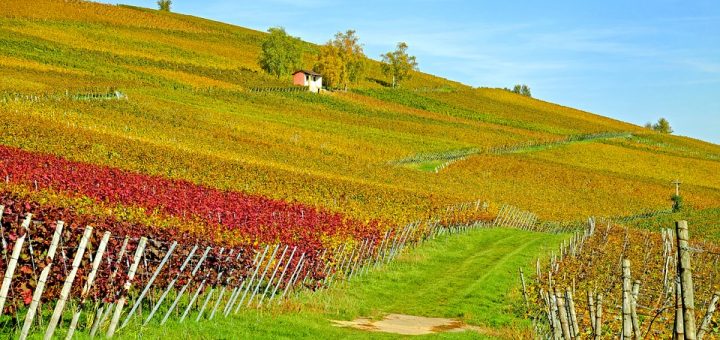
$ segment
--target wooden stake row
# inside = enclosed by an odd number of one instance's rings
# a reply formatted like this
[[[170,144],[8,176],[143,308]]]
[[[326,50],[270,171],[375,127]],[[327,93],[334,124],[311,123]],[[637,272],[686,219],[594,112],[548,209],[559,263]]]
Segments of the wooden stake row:
[[[71,339],[79,325],[88,324],[90,337],[102,332],[111,338],[118,330],[127,327],[137,318],[142,325],[148,325],[158,313],[162,314],[158,324],[164,324],[174,315],[178,315],[180,323],[184,321],[193,310],[197,312],[196,321],[206,318],[210,320],[220,315],[226,316],[252,306],[256,308],[287,297],[298,287],[307,285],[317,288],[330,287],[336,281],[346,281],[367,273],[369,269],[389,263],[407,249],[429,239],[488,226],[481,221],[447,227],[440,225],[439,221],[425,221],[386,231],[381,238],[367,238],[344,244],[332,251],[324,250],[321,255],[301,253],[298,248],[280,244],[266,245],[255,252],[252,267],[246,277],[231,282],[230,277],[238,277],[238,266],[228,272],[218,271],[210,276],[210,271],[199,272],[212,252],[216,263],[238,263],[246,255],[234,249],[214,251],[210,246],[201,249],[195,244],[182,259],[176,257],[178,242],[172,242],[162,256],[162,260],[153,268],[143,260],[148,243],[156,244],[144,237],[136,241],[125,237],[119,250],[113,249],[115,269],[105,278],[111,284],[115,282],[121,263],[128,271],[122,274],[124,284],[111,303],[99,303],[86,316],[88,322],[79,322],[88,307],[88,300],[101,267],[106,262],[110,266],[110,258],[105,256],[111,235],[106,231],[96,245],[91,244],[93,227],[86,227],[75,252],[49,322],[45,330],[44,339],[54,338],[66,312],[66,305],[71,301],[69,314],[71,318],[65,337]],[[44,259],[46,264],[42,270],[20,333],[19,338],[24,339],[31,335],[41,300],[52,268],[57,265],[55,256],[62,243],[63,222],[57,221],[52,243]],[[0,289],[0,311],[7,299],[18,262],[30,236],[31,213],[27,215],[22,226],[27,232],[15,241]],[[169,270],[167,265],[173,257],[182,264],[166,286],[158,287],[155,283],[158,277]],[[83,287],[78,296],[73,298],[69,294],[82,270]],[[138,275],[142,276],[143,286],[138,288],[139,294],[130,294]],[[314,282],[314,273],[325,272],[325,278],[319,287]],[[460,205],[460,209],[481,209],[480,201],[475,201],[473,207]],[[86,253],[89,260],[87,269],[81,268]],[[135,249],[131,258],[124,257],[128,249]],[[143,306],[147,306],[148,315],[143,316]],[[0,215],[5,210],[0,207]]]
[[[711,321],[720,299],[720,292],[715,292],[712,296],[698,328],[696,324],[696,313],[691,260],[692,249],[689,245],[689,235],[686,221],[678,221],[674,232],[668,229],[661,229],[665,262],[663,279],[664,287],[671,286],[673,287],[663,295],[674,294],[675,324],[672,337],[676,339],[703,339],[710,331]],[[550,261],[547,282],[549,289],[547,293],[541,288],[539,294],[539,299],[544,306],[543,312],[548,317],[542,317],[547,325],[547,332],[536,325],[536,332],[540,335],[544,334],[552,339],[577,339],[583,337],[578,325],[576,312],[573,299],[574,288],[566,287],[565,292],[554,286],[552,277],[565,256],[576,256],[582,252],[582,245],[587,238],[593,236],[595,227],[594,219],[590,219],[586,231],[582,236],[575,234],[569,243],[563,242],[557,257],[553,254]],[[639,280],[632,280],[630,259],[624,258],[620,265],[622,303],[619,316],[622,326],[616,336],[622,339],[640,339],[648,337],[652,326],[652,320],[645,334],[638,311],[641,284]],[[603,294],[587,290],[587,312],[592,338],[599,339],[605,334],[611,333],[611,330],[603,328]],[[668,273],[670,268],[668,259],[675,257],[677,273],[672,283]],[[524,276],[521,268],[520,277],[524,296],[527,296]],[[538,279],[543,272],[538,258],[536,272]],[[677,256],[673,256],[673,249],[677,249]]]

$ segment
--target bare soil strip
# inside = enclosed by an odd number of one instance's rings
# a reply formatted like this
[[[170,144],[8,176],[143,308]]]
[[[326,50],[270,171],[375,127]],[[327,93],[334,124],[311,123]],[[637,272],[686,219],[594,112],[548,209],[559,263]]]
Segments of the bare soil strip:
[[[374,320],[367,318],[360,318],[350,321],[344,321],[332,320],[334,325],[340,327],[348,327],[366,331],[393,333],[403,335],[423,335],[444,332],[460,332],[468,330],[476,331],[482,334],[491,335],[489,331],[480,327],[467,325],[458,320],[443,318],[433,318],[399,314],[388,314],[381,320]]]

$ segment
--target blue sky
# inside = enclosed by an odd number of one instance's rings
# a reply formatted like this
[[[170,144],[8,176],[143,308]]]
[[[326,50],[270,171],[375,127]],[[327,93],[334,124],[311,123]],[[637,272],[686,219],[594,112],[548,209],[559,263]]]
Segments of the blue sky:
[[[496,1],[435,1],[427,0],[405,1],[272,0],[262,1],[242,1],[220,0],[190,1],[174,0],[173,11],[212,19],[260,30],[282,25],[291,34],[313,43],[324,43],[338,31],[355,29],[369,57],[377,59],[380,54],[392,49],[398,41],[408,42],[410,53],[417,56],[420,70],[474,86],[509,87],[519,82],[531,86],[534,97],[639,124],[667,117],[677,134],[690,136],[720,144],[720,0],[680,1]],[[148,7],[156,7],[154,0],[127,0],[119,2]]]

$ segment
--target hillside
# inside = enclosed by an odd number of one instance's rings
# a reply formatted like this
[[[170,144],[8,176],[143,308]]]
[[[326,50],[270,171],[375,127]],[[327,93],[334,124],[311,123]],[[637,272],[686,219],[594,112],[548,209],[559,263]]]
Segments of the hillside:
[[[0,144],[61,156],[68,159],[180,179],[217,188],[240,191],[327,208],[361,218],[378,218],[396,223],[413,220],[454,203],[482,198],[491,202],[491,212],[506,202],[537,213],[544,220],[578,220],[590,215],[616,216],[669,208],[670,180],[681,177],[686,203],[700,209],[719,205],[720,185],[715,174],[720,171],[720,146],[681,137],[660,135],[623,122],[494,89],[477,89],[419,72],[398,91],[382,87],[376,80],[383,78],[377,62],[372,62],[366,79],[349,92],[322,96],[300,93],[256,93],[247,90],[256,87],[288,86],[289,79],[275,79],[260,72],[256,60],[264,33],[199,18],[132,7],[56,1],[9,1],[2,4],[0,27],[1,109],[5,126]],[[629,135],[502,154],[472,154],[437,173],[392,163],[412,156],[549,141],[597,132],[621,132]],[[76,95],[105,94],[111,87],[127,96],[120,100],[78,100]]]
[[[278,78],[263,73],[257,62],[265,33],[192,16],[135,7],[57,0],[0,2],[0,226],[3,249],[0,271],[5,274],[0,293],[0,335],[16,338],[45,331],[53,338],[53,320],[61,322],[55,337],[72,333],[76,320],[78,336],[145,334],[151,337],[314,337],[331,334],[343,337],[397,338],[334,327],[329,320],[379,319],[393,313],[445,318],[474,332],[436,334],[438,338],[529,337],[532,314],[540,310],[534,290],[544,284],[543,275],[556,273],[547,283],[586,288],[607,280],[606,294],[615,294],[617,256],[637,255],[664,242],[662,264],[654,256],[642,274],[643,288],[659,286],[659,272],[668,273],[670,234],[655,232],[683,219],[690,221],[694,251],[708,251],[696,274],[700,298],[718,289],[715,244],[720,238],[720,146],[695,139],[659,133],[632,124],[499,89],[474,87],[417,71],[398,88],[389,88],[378,61],[368,60],[366,76],[348,90],[314,94],[292,88],[290,75]],[[523,303],[517,268],[525,268],[532,298]],[[682,211],[670,211],[675,179],[681,180]],[[304,42],[304,66],[311,69],[318,46]],[[584,276],[586,263],[576,259],[602,264],[603,272]],[[576,258],[586,240],[600,245]],[[590,238],[596,222],[596,215],[601,237]]]

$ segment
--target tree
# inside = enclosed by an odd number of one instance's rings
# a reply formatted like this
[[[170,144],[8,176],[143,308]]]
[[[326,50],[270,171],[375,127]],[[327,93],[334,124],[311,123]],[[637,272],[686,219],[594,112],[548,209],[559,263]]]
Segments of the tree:
[[[530,89],[528,86],[523,84],[521,87],[520,94],[524,96],[531,97],[532,97]]]
[[[267,30],[269,34],[263,42],[261,48],[261,53],[259,59],[259,66],[268,73],[279,78],[284,75],[288,75],[294,70],[300,68],[302,61],[302,48],[300,39],[287,34],[284,28],[280,27],[274,27]]]
[[[670,125],[668,120],[664,118],[660,118],[657,123],[656,123],[652,125],[652,129],[658,132],[666,134],[670,134],[674,132],[673,131]]]
[[[170,0],[158,0],[157,3],[158,7],[159,5],[159,10],[169,12],[172,4],[172,1]]]
[[[409,56],[407,53],[408,45],[404,42],[399,42],[395,51],[385,53],[381,55],[382,61],[382,68],[384,75],[392,75],[392,86],[394,87],[403,80],[411,77],[411,71],[418,69],[418,64],[415,56]]]
[[[672,211],[675,212],[679,212],[684,209],[683,208],[684,206],[683,201],[683,197],[679,195],[672,195],[671,198],[672,203],[673,201]]]
[[[532,97],[530,88],[527,85],[523,84],[518,84],[514,86],[511,92],[525,96],[530,97]]]
[[[340,32],[336,34],[334,39],[321,46],[318,55],[315,69],[323,75],[323,79],[328,86],[347,88],[349,83],[354,83],[360,80],[365,70],[365,63],[366,57],[356,35],[354,30],[349,30],[344,33]]]

